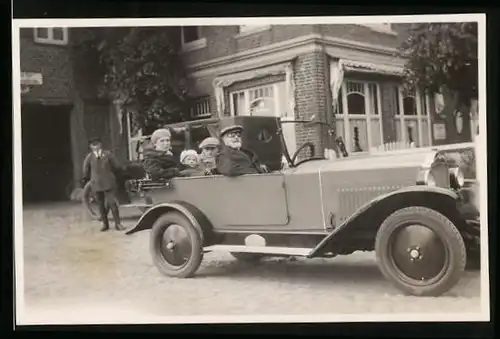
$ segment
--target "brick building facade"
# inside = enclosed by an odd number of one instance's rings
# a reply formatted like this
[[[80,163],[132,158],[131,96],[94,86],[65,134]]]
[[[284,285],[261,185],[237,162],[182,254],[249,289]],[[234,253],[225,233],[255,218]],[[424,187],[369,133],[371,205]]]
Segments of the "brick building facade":
[[[119,123],[112,104],[97,98],[86,77],[92,73],[75,58],[71,43],[72,35],[80,33],[68,28],[21,28],[20,33],[21,92],[23,195],[24,201],[56,200],[66,200],[73,189],[79,185],[83,160],[88,150],[88,139],[95,136],[102,137],[105,148],[112,149],[122,159],[127,158],[126,149],[127,139],[126,134],[119,134]],[[39,81],[29,81],[32,77]]]
[[[198,98],[191,110],[191,119],[253,114],[277,116],[284,120],[317,118],[335,125],[337,135],[342,137],[349,153],[367,151],[382,144],[398,141],[413,142],[417,147],[443,143],[437,136],[442,130],[432,127],[435,120],[435,99],[423,92],[403,93],[402,82],[404,61],[396,56],[396,49],[407,31],[405,25],[375,24],[299,25],[228,26],[186,26],[179,29],[181,53],[189,74],[191,94]],[[134,138],[131,134],[129,117],[118,113],[115,105],[97,98],[96,87],[84,59],[80,61],[71,46],[72,35],[85,34],[85,29],[51,28],[22,28],[20,35],[21,72],[41,77],[43,83],[23,87],[29,90],[22,94],[23,166],[23,182],[25,197],[34,200],[38,199],[34,193],[43,192],[39,198],[59,199],[77,185],[81,177],[81,165],[87,150],[87,140],[93,136],[102,136],[106,148],[111,149],[122,159],[130,158],[133,153]],[[333,141],[322,126],[307,126],[299,124],[285,124],[283,129],[288,149],[292,153],[307,140],[315,143],[317,149],[330,148]],[[445,142],[470,141],[471,135],[464,127],[465,132]]]
[[[337,134],[345,140],[348,152],[365,152],[382,144],[400,141],[411,143],[418,147],[439,143],[433,134],[434,97],[420,91],[413,93],[403,93],[402,82],[404,60],[395,56],[408,25],[372,24],[332,25],[208,26],[197,26],[183,27],[180,32],[184,59],[189,71],[193,93],[203,102],[203,111],[193,113],[196,117],[214,117],[251,114],[258,114],[278,116],[284,119],[306,119],[313,116],[336,125]],[[286,124],[284,130],[288,147],[291,152],[306,141],[312,141],[321,149],[333,143],[321,127]],[[471,136],[467,131],[449,142],[469,141]]]

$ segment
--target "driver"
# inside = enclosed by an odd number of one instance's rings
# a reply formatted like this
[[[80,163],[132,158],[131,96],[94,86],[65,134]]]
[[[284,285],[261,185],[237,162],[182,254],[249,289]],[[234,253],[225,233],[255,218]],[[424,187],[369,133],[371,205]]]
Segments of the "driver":
[[[242,148],[241,134],[243,130],[243,127],[239,125],[231,125],[221,129],[220,133],[221,145],[220,153],[216,157],[216,168],[219,173],[226,176],[237,176],[247,174],[253,174],[269,172],[266,166],[260,163],[256,154],[251,150]]]

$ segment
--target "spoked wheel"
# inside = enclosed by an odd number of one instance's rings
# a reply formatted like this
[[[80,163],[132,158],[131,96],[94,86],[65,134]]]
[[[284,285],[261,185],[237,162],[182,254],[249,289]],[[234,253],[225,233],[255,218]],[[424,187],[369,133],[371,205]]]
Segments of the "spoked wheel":
[[[94,195],[92,191],[90,182],[87,182],[83,190],[83,201],[82,201],[85,209],[90,217],[95,220],[100,220],[99,209],[97,202]]]
[[[158,219],[154,224],[152,228],[150,242],[150,249],[154,264],[159,271],[166,276],[183,278],[187,278],[193,275],[199,267],[203,258],[203,250],[201,237],[197,229],[182,215],[176,212],[169,212]]]
[[[264,258],[266,256],[262,254],[249,253],[239,252],[230,252],[231,255],[236,259],[240,261],[247,262],[251,263],[258,262]]]
[[[459,280],[465,268],[466,260],[466,249],[462,236],[452,222],[443,215],[432,209],[421,207],[409,207],[397,211],[388,217],[383,223],[378,231],[375,246],[376,254],[380,269],[383,275],[401,290],[407,293],[418,296],[438,296],[450,290]]]

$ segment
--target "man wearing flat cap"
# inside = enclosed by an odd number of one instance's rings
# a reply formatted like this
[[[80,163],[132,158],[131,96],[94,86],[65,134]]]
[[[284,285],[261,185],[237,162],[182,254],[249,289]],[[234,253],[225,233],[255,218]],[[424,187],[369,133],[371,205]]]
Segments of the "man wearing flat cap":
[[[171,134],[169,130],[161,128],[154,131],[150,139],[152,147],[149,148],[144,151],[144,156],[143,165],[146,172],[150,175],[152,180],[167,180],[176,176],[180,175],[180,169],[181,165],[174,156],[171,150]]]
[[[200,166],[205,172],[205,174],[216,174],[216,163],[215,158],[219,151],[220,143],[218,139],[214,137],[208,137],[202,141],[199,145],[201,151],[200,156],[201,162]]]
[[[100,231],[105,231],[109,230],[108,212],[108,208],[111,209],[115,224],[116,230],[125,230],[121,223],[118,204],[116,196],[117,183],[116,176],[125,169],[119,163],[113,154],[109,151],[103,149],[101,140],[98,138],[92,138],[89,143],[91,151],[84,160],[83,167],[83,182],[90,181],[91,188],[96,197],[99,206],[100,218],[103,225]]]
[[[251,150],[242,148],[241,134],[243,130],[243,126],[232,124],[224,127],[220,130],[221,150],[216,159],[216,165],[219,173],[226,176],[237,176],[247,174],[251,174],[264,173],[268,172],[267,167],[259,162],[257,155]]]

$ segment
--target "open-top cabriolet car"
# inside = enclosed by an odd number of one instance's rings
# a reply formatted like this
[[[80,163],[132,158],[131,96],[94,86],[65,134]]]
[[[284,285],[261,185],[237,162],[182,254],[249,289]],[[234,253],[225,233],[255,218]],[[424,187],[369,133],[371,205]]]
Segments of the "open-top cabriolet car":
[[[360,251],[375,251],[380,269],[384,276],[405,293],[421,296],[438,296],[452,288],[459,280],[465,268],[468,253],[478,253],[479,241],[479,224],[461,213],[464,201],[458,192],[465,181],[458,167],[451,167],[432,149],[367,155],[351,155],[333,160],[314,155],[314,148],[310,143],[311,157],[297,161],[288,154],[279,119],[260,117],[237,117],[237,123],[244,126],[254,126],[244,131],[248,138],[266,131],[272,138],[254,138],[268,144],[267,155],[275,153],[278,161],[283,154],[288,162],[287,168],[266,173],[227,177],[219,175],[181,178],[176,178],[147,190],[146,194],[153,202],[134,227],[126,233],[130,235],[143,230],[151,230],[150,249],[153,261],[158,270],[166,276],[187,278],[194,275],[202,261],[204,253],[215,251],[227,251],[240,260],[258,260],[266,256],[332,257]],[[275,135],[280,142],[276,143],[271,141]],[[273,153],[269,148],[280,147]]]

